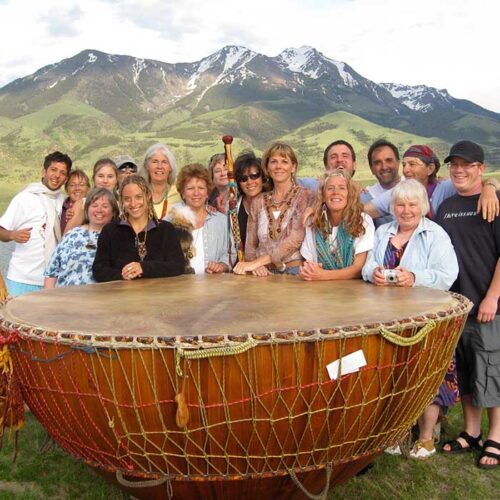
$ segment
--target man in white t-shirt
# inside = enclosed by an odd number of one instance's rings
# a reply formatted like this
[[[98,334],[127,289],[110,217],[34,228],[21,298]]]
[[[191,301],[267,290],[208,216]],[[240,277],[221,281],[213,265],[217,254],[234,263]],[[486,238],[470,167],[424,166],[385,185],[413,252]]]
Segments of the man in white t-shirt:
[[[386,193],[391,191],[394,186],[398,184],[401,179],[399,174],[400,158],[398,148],[390,142],[384,139],[379,139],[370,146],[367,156],[371,172],[379,182],[368,186],[363,190],[360,196],[360,200],[364,204],[368,203]],[[374,219],[375,228],[393,220],[392,214],[385,215]]]
[[[392,189],[400,180],[399,170],[400,160],[398,148],[390,142],[384,139],[379,139],[370,146],[367,156],[371,172],[376,178],[378,182],[365,188],[371,197],[374,198],[380,195],[386,191]]]
[[[57,151],[45,157],[41,175],[41,182],[32,183],[12,199],[6,211],[0,219],[0,241],[4,242],[15,241],[16,245],[10,261],[6,280],[9,293],[13,297],[43,288],[44,276],[44,271],[57,244],[61,238],[60,223],[60,216],[65,195],[60,191],[71,169],[72,162],[69,156]]]

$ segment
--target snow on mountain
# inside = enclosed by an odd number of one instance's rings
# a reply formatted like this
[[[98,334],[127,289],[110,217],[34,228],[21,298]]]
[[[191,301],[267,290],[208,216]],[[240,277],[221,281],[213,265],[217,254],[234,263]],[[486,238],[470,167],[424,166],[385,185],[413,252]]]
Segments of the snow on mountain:
[[[276,57],[283,67],[295,73],[299,73],[313,79],[317,79],[324,73],[321,62],[319,59],[320,55],[315,49],[309,46],[302,46],[298,48],[287,48]]]
[[[442,104],[451,102],[451,97],[445,89],[437,89],[432,87],[428,87],[424,85],[411,86],[407,85],[390,83],[382,83],[379,85],[389,91],[391,95],[411,110],[419,112],[428,112],[434,110],[437,103]]]
[[[236,73],[241,70],[240,80],[243,80],[253,73],[246,66],[257,54],[250,50],[240,46],[227,46],[219,51],[201,60],[194,72],[190,77],[186,85],[188,94],[196,90],[201,80],[205,74],[210,73],[214,76],[213,80],[208,86],[204,88],[198,99],[200,100],[209,88],[220,83],[233,83],[236,78]]]
[[[336,66],[343,81],[346,86],[351,87],[358,85],[358,83],[349,72],[346,71],[346,67],[345,63],[341,62],[339,62],[329,59],[330,63],[331,62]]]
[[[329,58],[310,46],[302,46],[299,48],[288,48],[279,54],[277,58],[280,62],[282,66],[295,73],[299,73],[313,79],[317,79],[324,75],[329,73],[331,66],[335,67],[340,77],[345,85],[352,88],[358,85],[358,81],[353,76],[346,68],[346,64]]]

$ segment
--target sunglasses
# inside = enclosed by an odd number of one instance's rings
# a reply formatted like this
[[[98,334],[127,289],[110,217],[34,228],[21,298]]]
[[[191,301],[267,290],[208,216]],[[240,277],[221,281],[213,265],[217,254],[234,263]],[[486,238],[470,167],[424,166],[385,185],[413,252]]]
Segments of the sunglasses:
[[[242,175],[239,180],[239,182],[246,182],[250,179],[252,180],[256,180],[260,178],[262,174],[258,173],[252,173],[248,175]]]
[[[134,166],[129,164],[123,166],[118,169],[121,172],[130,172],[135,173],[137,170],[138,169]]]

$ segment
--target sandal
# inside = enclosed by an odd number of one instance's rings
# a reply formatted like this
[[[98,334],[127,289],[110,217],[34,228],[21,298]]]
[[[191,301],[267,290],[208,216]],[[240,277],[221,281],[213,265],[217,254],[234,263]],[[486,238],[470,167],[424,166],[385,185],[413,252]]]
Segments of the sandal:
[[[477,467],[484,469],[493,469],[500,466],[500,453],[496,453],[489,451],[485,451],[487,447],[498,449],[500,452],[500,443],[496,442],[492,440],[486,440],[483,445],[483,448],[480,456],[477,462]],[[488,457],[493,458],[497,460],[497,464],[484,464],[479,461],[484,457]]]
[[[443,446],[448,445],[450,446],[450,450],[444,450],[442,447],[442,453],[447,454],[456,454],[468,452],[472,450],[481,451],[483,449],[479,443],[482,438],[481,432],[478,437],[474,438],[467,433],[468,432],[462,431],[458,437],[463,438],[467,442],[468,446],[466,447],[462,446],[460,442],[455,439],[451,441],[445,442]]]

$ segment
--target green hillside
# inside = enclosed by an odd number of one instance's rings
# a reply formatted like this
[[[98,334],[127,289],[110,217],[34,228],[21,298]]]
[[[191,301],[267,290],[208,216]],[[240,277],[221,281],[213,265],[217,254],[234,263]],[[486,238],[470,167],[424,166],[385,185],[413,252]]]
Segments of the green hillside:
[[[442,160],[449,150],[449,144],[438,138],[432,137],[422,137],[397,130],[383,127],[370,122],[359,117],[339,110],[312,121],[290,133],[283,136],[280,139],[292,145],[295,149],[299,157],[301,175],[316,175],[323,169],[322,156],[324,150],[327,145],[337,139],[344,139],[352,144],[357,154],[357,172],[356,176],[358,180],[367,179],[371,177],[367,160],[367,153],[370,146],[377,139],[384,138],[394,143],[399,148],[401,155],[410,144],[428,144]]]
[[[131,155],[140,163],[146,149],[155,142],[165,142],[175,154],[179,166],[192,162],[206,163],[211,155],[224,149],[220,137],[226,133],[235,136],[233,151],[235,156],[243,149],[252,148],[260,154],[271,141],[279,139],[289,143],[296,151],[299,158],[301,175],[318,175],[322,169],[322,153],[327,144],[341,138],[353,144],[358,156],[357,179],[365,182],[371,177],[366,159],[366,154],[371,143],[383,137],[396,144],[402,152],[411,143],[429,144],[442,160],[449,150],[450,144],[436,137],[423,137],[384,127],[344,111],[337,111],[309,121],[298,128],[294,126],[300,119],[288,113],[285,105],[261,107],[258,103],[203,113],[187,119],[188,112],[167,113],[142,131],[130,132],[108,115],[85,103],[65,98],[40,110],[16,119],[0,117],[0,178],[22,183],[33,179],[33,174],[41,165],[43,157],[52,150],[59,149],[68,153],[75,160],[75,165],[89,172],[96,160],[102,157],[126,153]],[[495,134],[497,123],[491,120],[491,133]],[[472,123],[464,123],[463,127],[470,127]]]

